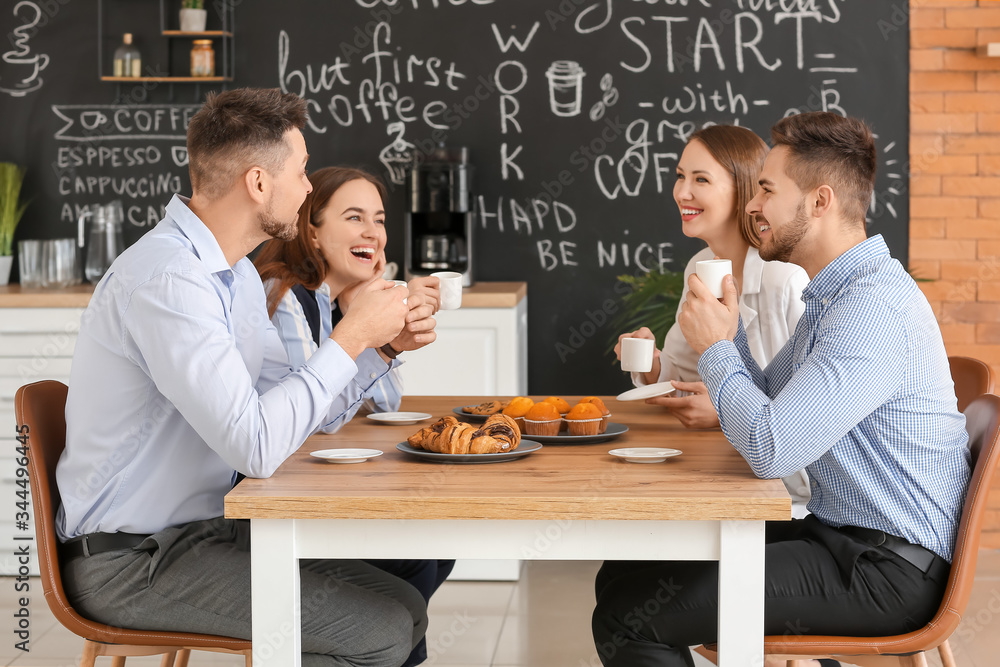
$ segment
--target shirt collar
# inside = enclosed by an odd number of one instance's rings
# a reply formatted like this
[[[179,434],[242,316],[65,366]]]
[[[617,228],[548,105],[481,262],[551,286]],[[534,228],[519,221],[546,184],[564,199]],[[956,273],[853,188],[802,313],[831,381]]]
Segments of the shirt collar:
[[[889,256],[889,251],[881,235],[875,235],[845,252],[822,269],[808,284],[802,293],[802,300],[807,301],[832,297],[848,282],[852,279],[862,266],[876,259]]]
[[[216,238],[200,219],[189,207],[189,198],[175,194],[167,205],[166,212],[184,235],[192,243],[195,253],[211,273],[227,272],[232,270]]]

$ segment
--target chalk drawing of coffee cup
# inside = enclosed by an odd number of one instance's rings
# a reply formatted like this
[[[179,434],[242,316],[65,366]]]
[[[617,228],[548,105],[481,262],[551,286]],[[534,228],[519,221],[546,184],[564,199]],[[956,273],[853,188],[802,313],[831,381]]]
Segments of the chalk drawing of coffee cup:
[[[570,117],[580,114],[582,106],[582,83],[585,73],[578,63],[573,61],[554,61],[546,72],[549,85],[549,95],[551,111],[557,116]]]

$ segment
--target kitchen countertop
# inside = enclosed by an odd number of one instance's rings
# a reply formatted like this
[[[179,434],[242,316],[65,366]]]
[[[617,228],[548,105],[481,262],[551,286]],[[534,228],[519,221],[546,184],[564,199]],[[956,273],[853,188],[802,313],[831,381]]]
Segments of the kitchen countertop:
[[[94,286],[88,284],[75,286],[63,289],[22,289],[19,284],[0,286],[0,308],[85,308],[88,304]],[[514,308],[526,297],[527,287],[526,282],[480,282],[463,290],[462,308]]]

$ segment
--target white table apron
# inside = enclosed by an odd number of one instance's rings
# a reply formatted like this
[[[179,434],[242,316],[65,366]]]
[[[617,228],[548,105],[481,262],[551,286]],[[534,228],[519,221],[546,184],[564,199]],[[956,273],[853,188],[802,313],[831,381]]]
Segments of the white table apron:
[[[719,667],[743,667],[763,664],[764,521],[687,521],[435,520],[251,519],[252,642],[254,667],[301,667],[301,638],[299,558],[375,559],[380,558],[447,559],[504,558],[554,560],[718,560],[720,564],[719,611]]]

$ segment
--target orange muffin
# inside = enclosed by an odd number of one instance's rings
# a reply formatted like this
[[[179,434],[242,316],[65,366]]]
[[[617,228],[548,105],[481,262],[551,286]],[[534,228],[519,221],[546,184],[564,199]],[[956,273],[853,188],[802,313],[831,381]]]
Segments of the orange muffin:
[[[600,427],[603,417],[600,410],[596,405],[589,403],[577,403],[565,417],[570,435],[596,435],[600,433]]]
[[[551,396],[543,400],[542,402],[554,404],[560,415],[564,415],[570,411],[571,407],[568,402],[559,397]]]
[[[558,434],[562,423],[562,418],[555,405],[549,402],[543,401],[534,404],[524,416],[525,428],[526,435],[534,435],[553,436]]]
[[[600,433],[604,433],[607,429],[608,419],[611,413],[600,398],[595,396],[588,396],[583,398],[578,402],[583,403],[590,403],[596,405],[601,411],[603,418],[600,427]]]
[[[533,400],[526,397],[520,396],[512,399],[503,410],[502,413],[514,419],[522,432],[525,432],[525,426],[524,417],[534,404]]]
[[[580,399],[579,403],[591,403],[597,406],[601,410],[601,414],[606,416],[610,415],[610,411],[606,407],[602,400],[598,397],[594,396],[588,396]]]

